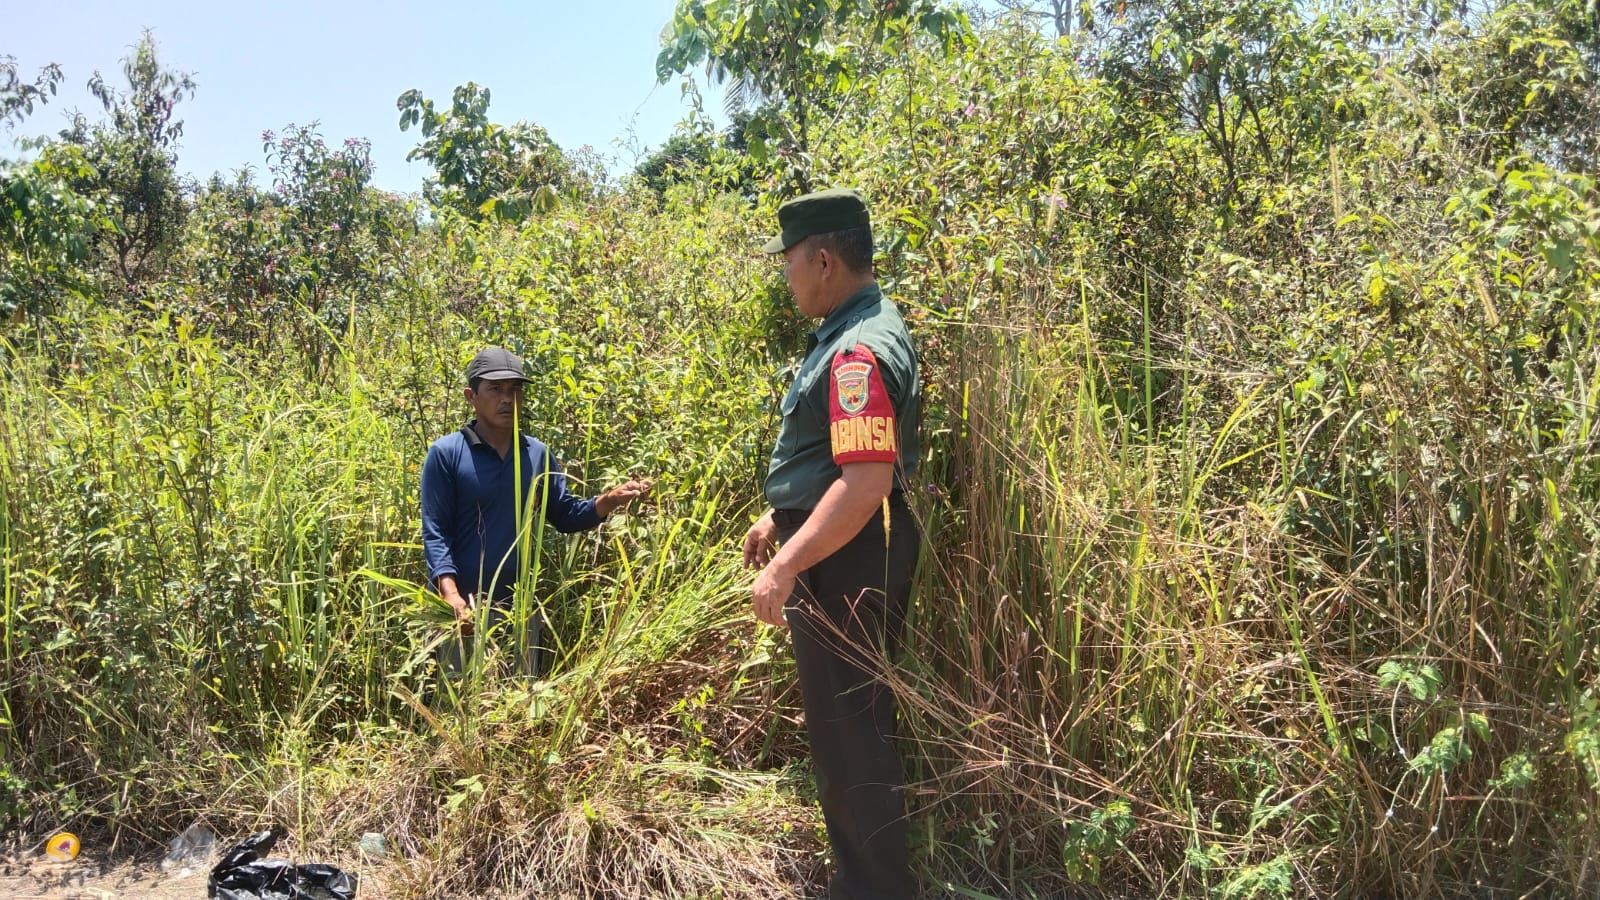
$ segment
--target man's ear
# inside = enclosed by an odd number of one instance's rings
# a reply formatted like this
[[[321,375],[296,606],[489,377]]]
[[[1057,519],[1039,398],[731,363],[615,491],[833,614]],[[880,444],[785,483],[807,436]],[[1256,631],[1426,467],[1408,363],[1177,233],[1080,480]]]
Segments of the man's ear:
[[[826,277],[830,271],[837,263],[831,252],[826,247],[816,247],[815,254],[821,271],[820,273],[821,277]]]
[[[463,397],[470,402],[473,398],[475,394],[474,390],[469,386],[463,388]]]

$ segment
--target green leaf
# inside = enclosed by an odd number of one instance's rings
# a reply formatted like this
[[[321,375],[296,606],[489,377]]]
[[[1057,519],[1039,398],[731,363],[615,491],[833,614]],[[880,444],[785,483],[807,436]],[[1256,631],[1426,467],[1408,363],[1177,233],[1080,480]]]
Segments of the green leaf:
[[[1569,276],[1574,272],[1573,253],[1573,241],[1569,239],[1558,239],[1547,243],[1541,248],[1542,253],[1549,264],[1562,276]]]
[[[1488,719],[1484,714],[1475,712],[1469,714],[1467,718],[1467,723],[1470,729],[1482,740],[1487,741],[1490,737],[1490,725]]]
[[[1378,674],[1380,687],[1386,689],[1397,689],[1402,687],[1411,693],[1416,700],[1425,702],[1430,701],[1436,697],[1442,684],[1442,676],[1436,666],[1425,664],[1418,665],[1409,661],[1389,660],[1379,667]]]

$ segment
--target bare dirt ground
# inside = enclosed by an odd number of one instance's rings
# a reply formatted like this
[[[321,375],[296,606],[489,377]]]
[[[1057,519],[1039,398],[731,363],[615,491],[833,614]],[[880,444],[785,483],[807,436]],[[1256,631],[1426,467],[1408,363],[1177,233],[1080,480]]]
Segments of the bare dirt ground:
[[[67,863],[53,862],[41,854],[32,857],[0,856],[0,900],[198,900],[206,897],[208,867],[198,867],[184,876],[181,871],[163,872],[155,860],[103,860],[86,853]],[[362,900],[383,900],[388,896],[373,866],[351,864],[347,860],[337,863],[360,878],[358,897]]]
[[[194,872],[183,878],[174,878],[163,872],[154,863],[142,864],[129,861],[112,864],[81,855],[73,862],[57,863],[41,856],[34,859],[6,858],[0,865],[0,897],[16,900],[114,900],[137,898],[141,900],[174,900],[178,898],[203,898],[206,894],[205,872]]]

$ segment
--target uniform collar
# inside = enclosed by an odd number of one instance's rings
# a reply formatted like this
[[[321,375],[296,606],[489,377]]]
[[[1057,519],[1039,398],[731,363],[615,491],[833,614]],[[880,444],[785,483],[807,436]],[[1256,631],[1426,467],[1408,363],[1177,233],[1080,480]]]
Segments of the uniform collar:
[[[826,317],[813,333],[814,337],[818,344],[830,341],[862,312],[881,301],[882,295],[878,284],[874,281],[848,298]]]

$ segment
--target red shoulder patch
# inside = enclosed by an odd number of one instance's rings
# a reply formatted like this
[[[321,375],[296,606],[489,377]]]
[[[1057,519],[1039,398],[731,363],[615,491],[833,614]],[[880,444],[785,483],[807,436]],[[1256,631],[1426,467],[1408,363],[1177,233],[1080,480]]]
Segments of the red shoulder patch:
[[[857,343],[853,349],[836,352],[831,365],[830,416],[831,447],[835,463],[842,465],[853,462],[872,461],[894,462],[897,458],[897,437],[893,409],[874,355],[865,345]]]

